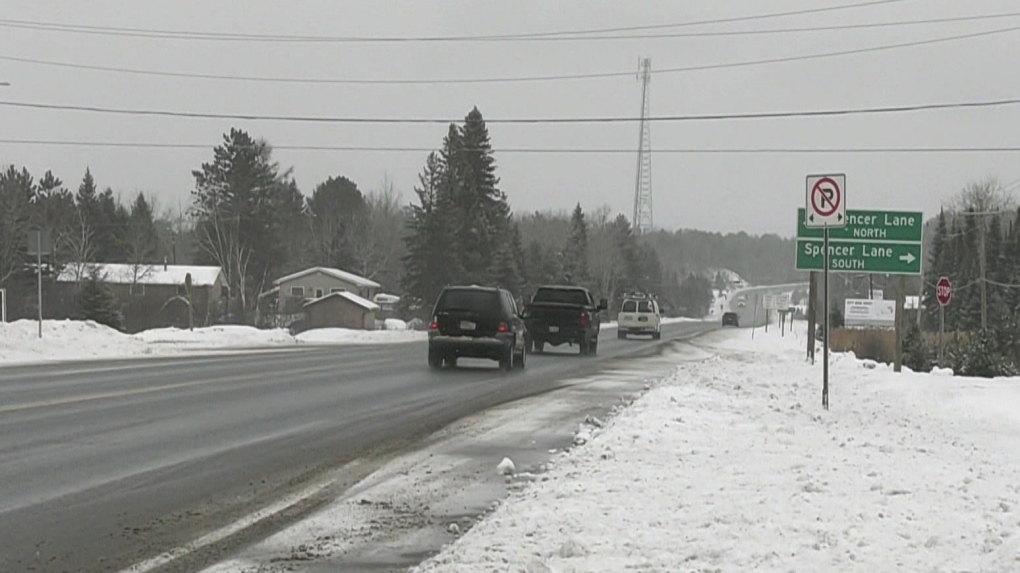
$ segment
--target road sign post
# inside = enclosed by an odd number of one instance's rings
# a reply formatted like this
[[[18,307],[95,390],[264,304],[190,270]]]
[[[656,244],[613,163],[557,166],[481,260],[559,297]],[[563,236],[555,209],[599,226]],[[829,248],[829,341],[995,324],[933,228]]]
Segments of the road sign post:
[[[948,277],[943,276],[937,281],[936,288],[936,297],[939,304],[939,345],[938,362],[940,366],[943,364],[944,350],[945,311],[945,307],[948,306],[952,298],[952,284]]]
[[[831,174],[829,175],[809,175],[806,179],[806,194],[804,214],[798,225],[798,230],[802,224],[807,229],[820,229],[822,234],[823,282],[824,315],[823,320],[823,385],[822,401],[824,409],[828,409],[829,332],[830,328],[829,311],[829,272],[831,267],[830,236],[830,229],[845,227],[847,222],[846,201],[846,174]],[[801,247],[798,240],[798,254]]]
[[[44,234],[41,229],[36,229],[28,234],[27,254],[36,256],[37,270],[37,289],[38,333],[38,337],[42,339],[43,310],[42,291],[42,254],[51,254],[52,250],[52,239],[48,233]]]

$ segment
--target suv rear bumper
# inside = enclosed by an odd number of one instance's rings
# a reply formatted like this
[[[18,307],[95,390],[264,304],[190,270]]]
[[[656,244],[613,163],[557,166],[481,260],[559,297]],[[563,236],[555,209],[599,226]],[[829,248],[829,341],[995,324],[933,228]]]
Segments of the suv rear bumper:
[[[513,343],[513,334],[507,333],[489,337],[450,336],[437,334],[429,334],[429,345],[430,351],[434,350],[448,356],[471,358],[486,358],[498,360],[504,356]]]
[[[543,341],[550,344],[557,346],[564,343],[578,343],[589,337],[598,337],[598,330],[590,330],[583,326],[560,326],[558,332],[549,332],[549,324],[545,323],[539,324],[528,324],[527,329],[528,335],[530,339]]]

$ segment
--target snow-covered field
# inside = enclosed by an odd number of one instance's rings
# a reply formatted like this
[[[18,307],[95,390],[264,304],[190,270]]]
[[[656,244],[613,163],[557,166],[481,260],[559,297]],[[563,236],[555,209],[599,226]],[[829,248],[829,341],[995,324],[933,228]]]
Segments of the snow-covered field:
[[[794,333],[759,332],[752,341],[747,330],[719,331],[696,341],[711,358],[686,363],[578,447],[556,459],[547,474],[511,498],[438,555],[415,568],[416,573],[496,571],[547,573],[622,571],[702,572],[731,571],[819,572],[947,571],[1020,572],[1020,380],[980,380],[892,371],[886,366],[861,362],[848,355],[832,356],[829,411],[821,410],[821,365],[804,362],[804,327],[800,323]]]
[[[426,339],[426,333],[406,330],[387,330],[365,331],[342,329],[322,329],[307,331],[294,336],[282,329],[258,329],[246,326],[222,325],[191,330],[171,328],[154,329],[133,335],[123,333],[91,321],[43,320],[43,338],[38,338],[38,322],[29,320],[20,320],[10,323],[0,323],[0,365],[7,365],[70,360],[127,358],[231,349],[243,350],[247,348],[282,347],[306,344],[398,343]],[[393,327],[400,326],[394,323],[386,326]]]

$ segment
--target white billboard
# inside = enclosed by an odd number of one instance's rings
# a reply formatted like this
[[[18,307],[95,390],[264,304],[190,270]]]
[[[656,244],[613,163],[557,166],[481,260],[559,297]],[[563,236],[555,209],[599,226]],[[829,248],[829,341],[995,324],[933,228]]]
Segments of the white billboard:
[[[886,327],[891,328],[895,327],[895,300],[869,299],[845,299],[844,321],[845,327]]]

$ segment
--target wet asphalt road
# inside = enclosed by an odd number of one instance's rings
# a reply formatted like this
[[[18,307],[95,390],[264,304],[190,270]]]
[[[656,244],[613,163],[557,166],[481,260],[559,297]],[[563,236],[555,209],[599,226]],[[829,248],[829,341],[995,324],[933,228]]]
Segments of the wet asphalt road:
[[[471,361],[455,371],[432,372],[426,365],[426,343],[307,348],[205,357],[88,362],[0,368],[0,571],[69,571],[86,573],[116,571],[192,540],[271,500],[303,479],[379,448],[412,440],[464,416],[501,403],[555,389],[565,377],[600,371],[615,359],[653,351],[668,342],[718,328],[716,323],[690,322],[664,326],[662,340],[616,340],[615,328],[603,331],[598,357],[578,357],[575,349],[560,350],[566,355],[531,355],[525,372],[505,374],[495,369],[495,362]]]

